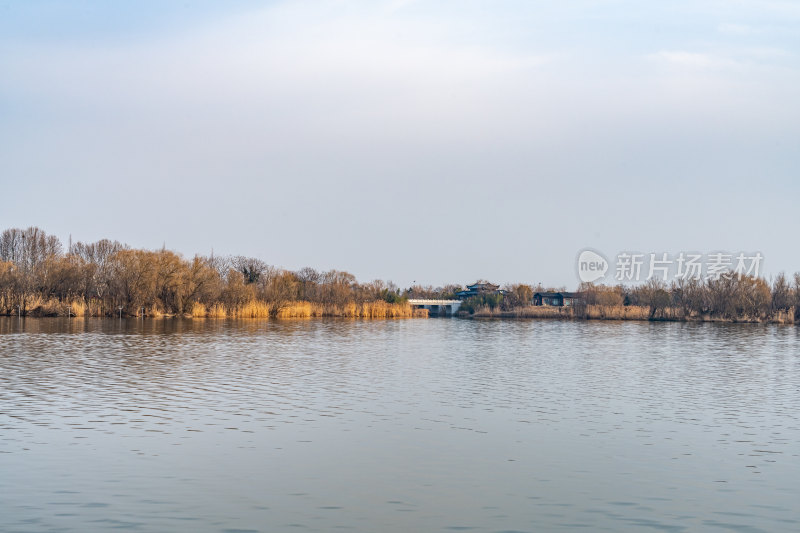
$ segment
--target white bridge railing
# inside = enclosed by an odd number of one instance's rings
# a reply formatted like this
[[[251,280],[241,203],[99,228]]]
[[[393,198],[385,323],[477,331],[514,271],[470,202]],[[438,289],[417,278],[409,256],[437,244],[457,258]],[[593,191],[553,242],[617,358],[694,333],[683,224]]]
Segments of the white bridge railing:
[[[411,305],[437,305],[441,306],[448,305],[460,305],[462,300],[451,300],[429,299],[409,299],[408,302]]]

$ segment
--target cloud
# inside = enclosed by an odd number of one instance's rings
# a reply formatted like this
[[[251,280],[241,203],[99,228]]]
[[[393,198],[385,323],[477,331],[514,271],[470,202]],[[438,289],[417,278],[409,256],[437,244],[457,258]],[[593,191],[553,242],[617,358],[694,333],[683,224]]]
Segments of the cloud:
[[[784,75],[796,76],[800,73],[793,61],[794,55],[784,48],[769,46],[733,46],[721,47],[717,46],[715,52],[702,52],[682,50],[664,50],[644,56],[651,62],[689,72],[716,74],[723,77],[757,74],[763,76],[780,72]]]
[[[392,93],[423,93],[437,105],[453,91],[529,73],[553,60],[553,55],[526,52],[510,53],[471,43],[455,44],[430,22],[391,16],[382,11],[362,10],[344,15],[332,13],[322,14],[305,6],[284,5],[225,20],[217,24],[153,40],[100,47],[71,45],[43,46],[22,44],[0,61],[6,89],[51,98],[88,100],[98,106],[104,102],[125,103],[169,101],[178,106],[223,98],[249,98],[256,102],[272,97],[297,96],[304,93],[366,92],[366,104],[381,91]]]
[[[736,67],[740,64],[731,59],[706,53],[702,53],[683,51],[661,51],[654,54],[650,54],[645,57],[651,60],[681,67],[686,67],[694,69],[720,69]]]
[[[486,256],[485,266],[519,264],[519,272],[499,276],[521,280],[537,249],[557,247],[572,261],[575,248],[586,245],[583,225],[568,220],[555,232],[527,231],[540,225],[541,208],[533,206],[535,197],[567,198],[577,213],[614,191],[624,208],[604,211],[597,224],[606,234],[630,235],[630,208],[645,220],[652,201],[647,185],[657,179],[681,188],[703,185],[706,192],[734,182],[751,169],[782,177],[798,167],[787,139],[796,138],[800,115],[795,93],[798,81],[792,47],[760,35],[747,40],[748,48],[735,47],[710,24],[701,37],[684,35],[682,21],[672,21],[675,32],[657,39],[648,31],[619,32],[630,25],[626,13],[607,11],[608,3],[597,4],[610,24],[554,6],[483,9],[426,2],[383,4],[336,0],[327,2],[287,2],[241,14],[121,39],[42,41],[0,39],[0,132],[4,179],[12,180],[22,208],[2,212],[9,220],[43,205],[41,216],[52,213],[55,225],[86,216],[85,228],[99,232],[97,220],[112,220],[122,228],[118,238],[145,245],[125,229],[157,235],[152,245],[160,245],[194,216],[187,253],[225,244],[231,252],[284,254],[262,258],[289,266],[364,266],[375,275],[401,279],[419,265],[397,262],[404,250],[428,249],[453,264],[463,263],[463,242],[486,239],[508,254],[499,260]],[[485,219],[479,224],[453,224],[451,205],[474,205]],[[136,229],[116,215],[128,205],[135,206]],[[92,205],[91,214],[61,211],[61,206]],[[289,221],[278,231],[261,231],[266,221]],[[672,204],[683,205],[685,197],[666,191]],[[699,193],[690,200],[700,206],[707,197]],[[139,227],[143,212],[154,214]],[[57,200],[42,200],[41,189]],[[559,279],[555,268],[545,279]]]
[[[717,26],[717,30],[719,33],[731,35],[738,35],[742,36],[747,35],[752,35],[760,31],[749,25],[744,24],[722,23]]]
[[[774,15],[778,15],[784,17],[791,17],[795,18],[800,17],[800,4],[794,0],[739,0],[740,7],[749,11],[755,14],[764,13],[770,13]],[[724,3],[729,5],[729,2]]]

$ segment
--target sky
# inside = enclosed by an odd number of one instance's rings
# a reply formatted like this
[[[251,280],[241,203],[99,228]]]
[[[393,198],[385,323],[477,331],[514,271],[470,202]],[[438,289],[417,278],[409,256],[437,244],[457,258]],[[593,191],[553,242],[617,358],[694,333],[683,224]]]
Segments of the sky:
[[[625,250],[676,254],[682,251],[761,252],[765,276],[800,270],[796,206],[800,191],[800,2],[777,0],[685,0],[646,2],[629,0],[521,1],[346,0],[133,2],[0,0],[0,228],[37,226],[67,242],[112,238],[143,249],[168,248],[190,257],[197,253],[249,255],[283,268],[347,269],[363,281],[384,278],[400,285],[470,283],[481,277],[499,283],[523,282],[576,287],[576,256],[587,247],[611,257]]]

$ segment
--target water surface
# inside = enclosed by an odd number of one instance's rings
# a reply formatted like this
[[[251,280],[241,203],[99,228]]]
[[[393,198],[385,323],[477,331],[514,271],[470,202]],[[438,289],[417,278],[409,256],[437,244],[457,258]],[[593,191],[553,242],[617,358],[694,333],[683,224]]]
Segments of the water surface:
[[[0,531],[132,531],[550,531],[582,529],[594,531],[800,531],[800,340],[796,327],[615,322],[418,320],[380,321],[280,321],[32,319],[0,318]]]

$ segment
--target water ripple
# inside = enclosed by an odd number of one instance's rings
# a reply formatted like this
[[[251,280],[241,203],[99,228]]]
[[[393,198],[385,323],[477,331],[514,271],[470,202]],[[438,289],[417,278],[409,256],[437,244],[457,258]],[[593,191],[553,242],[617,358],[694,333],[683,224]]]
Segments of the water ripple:
[[[23,320],[0,318],[0,529],[12,531],[102,531],[115,528],[143,531],[252,531],[303,530],[410,531],[670,530],[791,531],[800,523],[795,503],[800,481],[800,340],[796,328],[737,325],[538,321],[409,320],[405,321]]]

